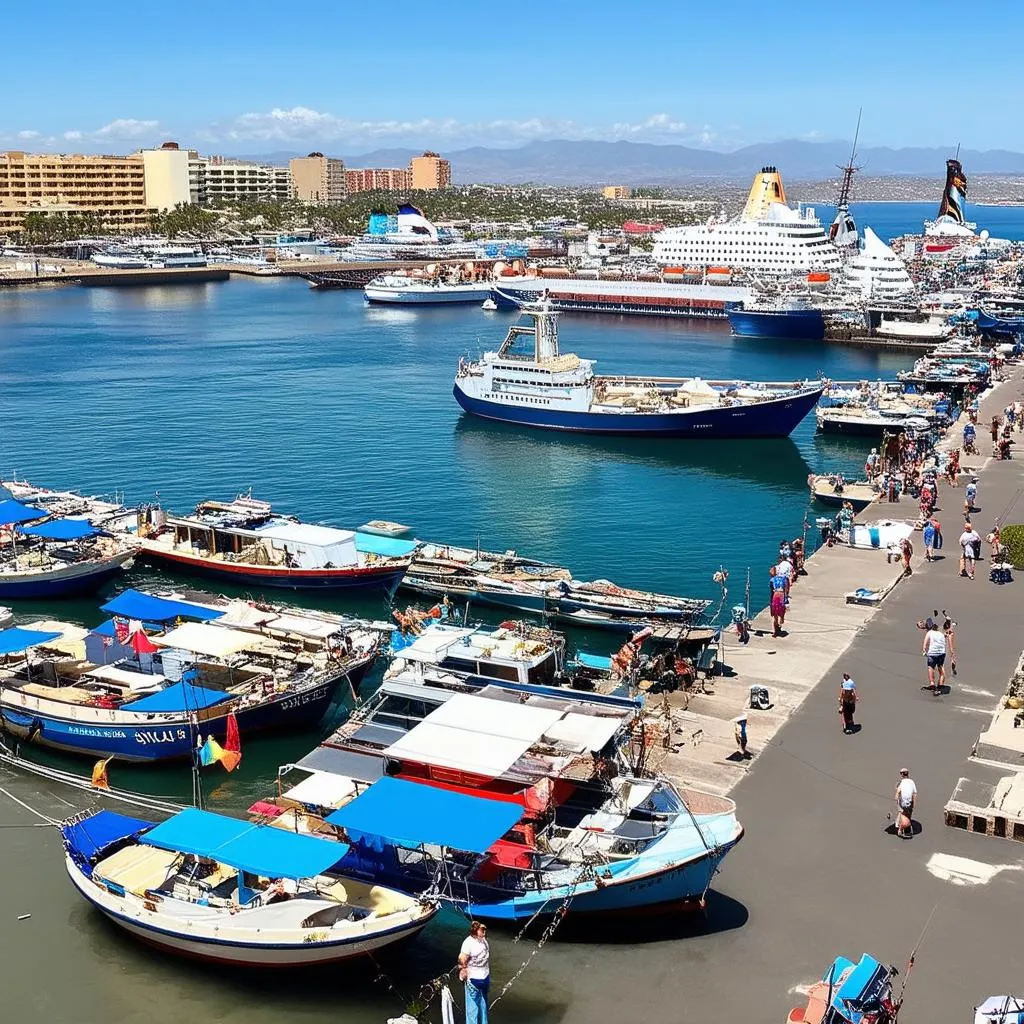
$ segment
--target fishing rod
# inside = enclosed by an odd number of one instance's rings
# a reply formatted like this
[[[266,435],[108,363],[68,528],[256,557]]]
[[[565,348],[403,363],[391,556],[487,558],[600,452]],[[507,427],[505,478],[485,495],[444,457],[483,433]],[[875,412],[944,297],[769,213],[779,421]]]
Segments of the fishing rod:
[[[917,954],[939,905],[937,902],[933,907],[927,919],[909,958],[906,970],[903,976],[899,995],[893,1006],[893,1020],[895,1021],[903,1004],[911,973],[916,961]]]

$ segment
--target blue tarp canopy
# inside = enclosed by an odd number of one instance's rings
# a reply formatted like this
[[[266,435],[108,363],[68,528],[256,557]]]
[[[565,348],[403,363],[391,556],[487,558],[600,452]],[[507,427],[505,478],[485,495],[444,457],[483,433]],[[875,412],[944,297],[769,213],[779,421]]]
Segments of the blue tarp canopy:
[[[333,813],[326,819],[329,823],[354,831],[382,837],[398,845],[409,846],[433,844],[471,853],[484,853],[514,825],[519,821],[524,812],[523,804],[478,797],[385,776],[376,782],[354,800]]]
[[[139,839],[143,844],[209,858],[243,871],[271,878],[307,878],[320,874],[335,865],[349,851],[346,844],[294,833],[266,825],[259,825],[189,807],[152,829]]]
[[[101,851],[122,839],[135,835],[144,830],[152,827],[152,822],[123,815],[110,810],[101,810],[82,821],[62,828],[63,835],[68,844],[85,860],[89,860]]]
[[[13,498],[0,502],[0,526],[6,526],[34,520],[49,515],[46,510],[25,505]]]
[[[357,551],[367,553],[371,553],[385,557],[404,557],[416,550],[419,545],[416,541],[364,533],[356,532],[355,539]]]
[[[79,519],[52,519],[34,526],[24,526],[19,529],[24,534],[51,540],[68,541],[93,536],[100,532],[89,522]]]
[[[166,623],[181,617],[201,621],[208,621],[222,616],[224,612],[203,607],[195,604],[159,597],[134,589],[126,589],[102,606],[101,610],[110,614],[155,623]]]
[[[158,692],[124,705],[122,709],[134,712],[189,712],[203,709],[232,699],[232,695],[222,691],[208,689],[185,682],[178,682]]]
[[[4,655],[23,652],[28,648],[48,642],[62,636],[60,632],[32,630],[19,627],[11,627],[0,632],[0,655]]]

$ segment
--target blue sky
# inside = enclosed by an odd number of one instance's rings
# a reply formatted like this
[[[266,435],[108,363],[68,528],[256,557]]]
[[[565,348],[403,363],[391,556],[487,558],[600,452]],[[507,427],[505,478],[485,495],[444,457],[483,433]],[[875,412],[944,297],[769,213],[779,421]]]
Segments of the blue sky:
[[[1024,81],[1001,41],[1020,39],[1024,24],[1023,0],[991,0],[978,5],[942,0],[789,0],[666,0],[466,2],[462,0],[374,3],[331,0],[290,5],[280,2],[104,0],[93,5],[50,0],[44,4],[6,4],[4,61],[0,62],[0,148],[119,152],[172,139],[207,152],[250,154],[313,148],[345,155],[401,145],[453,150],[469,145],[511,146],[542,138],[621,139],[732,149],[749,143],[787,138],[850,138],[858,107],[864,106],[863,145],[1024,149]]]

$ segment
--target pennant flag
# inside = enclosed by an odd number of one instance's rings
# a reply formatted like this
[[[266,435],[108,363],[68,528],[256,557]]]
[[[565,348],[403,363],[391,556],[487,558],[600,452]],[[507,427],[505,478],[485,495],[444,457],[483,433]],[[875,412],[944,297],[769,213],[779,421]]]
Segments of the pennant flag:
[[[235,712],[230,712],[228,716],[226,737],[221,762],[226,771],[231,772],[238,766],[242,757],[240,743],[240,736]]]
[[[159,649],[149,639],[146,633],[141,629],[132,634],[131,639],[131,647],[137,655],[154,653]]]
[[[130,638],[130,633],[128,621],[115,617],[113,621],[116,638],[119,644],[123,645],[127,644]]]
[[[110,790],[109,782],[107,774],[107,767],[112,757],[107,758],[99,761],[94,765],[91,776],[91,785],[95,788],[102,790]]]

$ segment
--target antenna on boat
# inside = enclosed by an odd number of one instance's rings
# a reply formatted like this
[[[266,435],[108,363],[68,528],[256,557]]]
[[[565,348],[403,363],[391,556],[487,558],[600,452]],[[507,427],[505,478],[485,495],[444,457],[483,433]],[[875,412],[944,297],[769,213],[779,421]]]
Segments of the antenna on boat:
[[[843,178],[840,188],[837,206],[841,208],[848,205],[851,197],[853,175],[862,168],[854,162],[856,158],[863,108],[859,108],[858,116],[850,158],[845,166],[839,165],[838,169],[843,172]]]
[[[903,1003],[905,993],[918,951],[930,926],[932,920],[938,908],[938,902],[933,907],[926,921],[915,946],[911,952],[903,978],[898,999],[894,1003],[893,1021],[897,1017]]]

